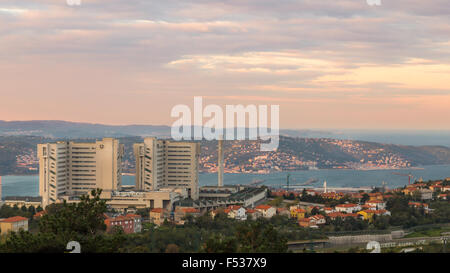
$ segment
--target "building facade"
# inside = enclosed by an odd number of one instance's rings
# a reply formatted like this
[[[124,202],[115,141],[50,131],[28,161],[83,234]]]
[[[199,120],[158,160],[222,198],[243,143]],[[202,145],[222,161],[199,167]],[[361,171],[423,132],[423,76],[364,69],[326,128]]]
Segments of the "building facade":
[[[28,219],[24,217],[18,216],[8,218],[4,219],[0,219],[0,225],[1,235],[8,234],[6,233],[13,232],[17,232],[20,230],[28,231]]]
[[[90,143],[60,142],[43,144],[38,144],[39,172],[39,191],[42,198],[42,205],[45,209],[47,205],[58,202],[61,196],[77,196],[88,193],[93,189],[100,188],[104,191],[113,191],[120,190],[122,181],[121,176],[121,165],[124,149],[117,139],[109,138],[104,138],[103,140]]]
[[[200,144],[192,142],[182,142],[166,140],[160,140],[156,138],[145,138],[143,143],[136,143],[133,147],[136,160],[136,190],[147,191],[154,191],[163,188],[184,188],[188,190],[188,196],[196,201],[199,197],[198,174],[198,162],[200,151]]]
[[[118,227],[122,229],[123,229],[124,233],[128,234],[133,233],[137,233],[141,232],[142,228],[142,218],[140,215],[132,214],[126,214],[128,215],[113,217],[115,218],[106,218],[104,222],[107,228],[107,232],[109,232],[113,231],[114,227]]]

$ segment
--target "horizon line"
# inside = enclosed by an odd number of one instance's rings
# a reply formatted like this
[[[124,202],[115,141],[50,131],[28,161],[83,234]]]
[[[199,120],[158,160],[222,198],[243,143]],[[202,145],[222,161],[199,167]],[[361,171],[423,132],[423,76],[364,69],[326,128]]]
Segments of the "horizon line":
[[[437,131],[450,132],[450,128],[448,129],[427,129],[419,128],[415,129],[411,128],[405,129],[381,128],[345,128],[313,127],[306,128],[281,128],[278,130],[304,130],[315,131],[326,130],[359,131],[399,131],[397,132],[406,131]],[[123,124],[124,123],[119,124],[103,123],[99,122],[79,121],[64,120],[52,119],[38,119],[16,120],[1,120],[0,118],[0,122],[5,122],[9,123],[18,122],[60,122],[82,124],[96,125],[109,126],[114,126],[118,127],[125,126],[150,126],[171,127],[171,125],[163,124],[141,124],[137,123]],[[247,129],[257,129],[255,128],[245,127]],[[226,129],[229,127],[219,128],[220,129]],[[237,126],[232,128],[238,128]]]

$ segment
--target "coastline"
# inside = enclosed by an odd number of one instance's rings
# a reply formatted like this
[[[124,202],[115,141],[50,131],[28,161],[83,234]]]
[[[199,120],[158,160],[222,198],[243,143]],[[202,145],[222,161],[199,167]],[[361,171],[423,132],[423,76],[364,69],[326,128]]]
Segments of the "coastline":
[[[392,170],[423,170],[427,167],[432,166],[450,166],[445,164],[437,164],[433,165],[426,165],[413,167],[403,168],[398,168],[394,167],[390,168],[375,168],[377,167],[371,168],[327,168],[307,169],[285,170],[278,170],[263,172],[231,172],[224,169],[224,173],[231,174],[246,174],[257,175],[274,174],[278,173],[299,172],[306,172],[310,171],[312,172],[316,171],[331,170],[340,170],[347,171],[351,170],[360,171],[369,171]],[[39,172],[29,174],[16,174],[18,173],[10,174],[6,174],[0,175],[0,177],[13,176],[24,176],[22,177],[31,176],[35,176],[39,175]],[[199,174],[213,174],[218,172],[199,171]],[[120,173],[124,176],[135,176],[135,173]]]
[[[245,185],[257,180],[264,180],[263,184],[267,186],[278,187],[286,184],[286,175],[291,174],[291,186],[303,184],[311,179],[316,179],[320,182],[314,185],[302,185],[306,188],[313,186],[316,187],[327,181],[328,187],[332,188],[334,187],[345,188],[379,186],[385,181],[388,187],[397,187],[406,185],[409,182],[407,177],[393,174],[393,172],[403,172],[406,175],[410,172],[415,179],[434,180],[450,177],[450,164],[445,165],[432,165],[409,168],[403,168],[402,171],[396,171],[391,169],[360,170],[344,169],[328,169],[273,172],[268,174],[234,173],[225,173],[224,180],[224,184],[229,185]],[[38,195],[39,179],[38,175],[31,175],[8,175],[2,177],[3,196],[34,196]],[[204,173],[199,173],[199,186],[213,186],[217,185],[217,173]],[[129,173],[123,174],[123,185],[135,185],[134,176]]]
[[[230,172],[224,169],[224,173],[231,174],[248,174],[255,175],[274,174],[278,173],[301,172],[305,172],[312,171],[310,172],[328,170],[338,171],[342,170],[343,171],[347,171],[351,170],[358,171],[369,171],[392,170],[425,170],[425,167],[434,166],[450,166],[450,163],[449,165],[443,164],[438,164],[434,165],[426,165],[414,167],[402,168],[395,167],[389,168],[375,168],[377,167],[371,168],[327,168],[307,169],[289,170],[273,171],[263,172],[265,173],[257,172]],[[214,171],[216,172],[211,172],[199,171],[199,173],[204,174],[213,174],[218,172]]]

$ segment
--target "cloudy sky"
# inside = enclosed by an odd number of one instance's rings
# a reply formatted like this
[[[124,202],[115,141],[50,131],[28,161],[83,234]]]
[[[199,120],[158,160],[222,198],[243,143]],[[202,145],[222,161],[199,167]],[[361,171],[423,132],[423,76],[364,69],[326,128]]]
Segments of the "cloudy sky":
[[[205,104],[280,104],[281,128],[298,128],[450,129],[450,4],[448,0],[382,0],[382,6],[370,6],[363,0],[160,0],[82,0],[81,6],[70,6],[63,0],[0,0],[0,120],[52,119],[113,124],[172,124],[171,109],[177,104],[193,105],[193,96],[203,96]]]

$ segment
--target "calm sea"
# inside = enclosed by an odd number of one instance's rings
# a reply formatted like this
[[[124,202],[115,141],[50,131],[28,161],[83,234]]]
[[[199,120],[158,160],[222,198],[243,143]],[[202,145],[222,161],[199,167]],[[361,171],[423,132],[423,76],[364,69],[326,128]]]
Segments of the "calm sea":
[[[383,181],[387,182],[388,187],[393,188],[403,186],[408,183],[408,177],[396,175],[392,174],[394,172],[406,174],[411,173],[416,179],[421,178],[425,180],[432,180],[450,177],[450,165],[435,165],[431,166],[424,166],[423,169],[401,170],[318,170],[287,172],[280,172],[268,174],[224,174],[224,184],[238,184],[245,185],[257,180],[264,180],[264,185],[280,187],[279,186],[286,183],[286,177],[289,172],[290,176],[290,184],[300,184],[312,179],[317,179],[319,182],[311,186],[320,187],[326,179],[328,187],[357,187],[380,186]],[[3,197],[8,196],[38,196],[38,176],[2,176],[3,192]],[[217,185],[217,174],[213,173],[207,173],[205,174],[200,174],[200,185]],[[123,176],[123,185],[134,185],[134,176]]]

